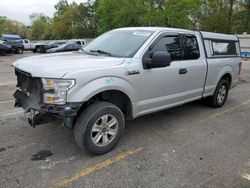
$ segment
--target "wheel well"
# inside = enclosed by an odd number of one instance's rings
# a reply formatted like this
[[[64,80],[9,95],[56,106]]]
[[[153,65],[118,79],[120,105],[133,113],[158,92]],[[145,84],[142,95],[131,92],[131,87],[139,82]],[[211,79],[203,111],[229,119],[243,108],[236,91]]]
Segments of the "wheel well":
[[[230,74],[228,73],[227,73],[220,79],[223,80],[221,79],[226,80],[229,82],[229,88],[230,88],[232,80],[232,78]]]
[[[100,101],[106,101],[111,103],[117,106],[123,113],[126,119],[129,120],[133,118],[132,107],[132,103],[130,99],[126,94],[121,91],[115,90],[107,90],[109,91],[104,91],[95,95],[82,105],[82,109],[81,107],[80,112],[82,111],[90,105],[95,102]]]

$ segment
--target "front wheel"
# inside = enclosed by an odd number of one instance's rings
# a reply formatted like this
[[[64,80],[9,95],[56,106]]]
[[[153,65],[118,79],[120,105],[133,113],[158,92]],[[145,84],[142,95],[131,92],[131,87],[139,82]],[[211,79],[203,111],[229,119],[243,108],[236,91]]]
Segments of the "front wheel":
[[[17,48],[16,53],[19,54],[23,54],[23,49],[21,48]]]
[[[228,80],[224,79],[222,79],[218,84],[214,93],[214,95],[208,98],[208,104],[213,107],[216,108],[222,107],[225,103],[227,99],[230,85]]]
[[[78,119],[74,130],[74,134],[76,142],[81,149],[86,148],[89,152],[94,154],[99,155],[106,153],[110,151],[115,147],[122,135],[124,130],[125,123],[124,116],[120,109],[116,106],[111,103],[107,102],[98,102],[91,105],[85,110],[81,113]]]

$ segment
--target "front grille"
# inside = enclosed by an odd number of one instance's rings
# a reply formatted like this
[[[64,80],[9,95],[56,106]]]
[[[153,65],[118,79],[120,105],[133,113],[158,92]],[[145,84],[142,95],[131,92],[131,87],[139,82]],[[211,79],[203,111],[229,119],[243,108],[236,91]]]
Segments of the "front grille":
[[[15,69],[15,73],[17,77],[17,87],[24,93],[29,97],[36,98],[37,102],[39,103],[41,102],[42,90],[42,86],[41,79],[36,77],[32,77],[30,73],[25,72],[18,69]]]

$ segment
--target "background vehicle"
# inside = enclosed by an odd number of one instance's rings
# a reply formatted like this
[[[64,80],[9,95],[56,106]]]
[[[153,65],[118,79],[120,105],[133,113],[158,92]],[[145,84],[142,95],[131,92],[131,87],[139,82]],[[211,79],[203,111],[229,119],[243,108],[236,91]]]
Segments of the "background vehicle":
[[[250,37],[249,33],[248,35],[246,34],[242,34],[244,35],[236,35],[239,37],[241,50],[241,56],[244,58],[250,58]]]
[[[5,44],[11,46],[12,52],[16,54],[22,54],[24,50],[24,46],[19,42],[15,41],[4,41],[6,42],[2,42]]]
[[[0,42],[0,55],[3,55],[8,54],[12,52],[11,47],[12,46],[4,44],[1,40]]]
[[[24,47],[24,50],[31,50],[35,53],[36,52],[40,52],[40,50],[39,45],[43,43],[33,43],[28,39],[21,39],[19,40]]]
[[[26,58],[15,62],[14,65],[19,89],[15,92],[16,106],[23,107],[26,112],[30,112],[29,122],[33,127],[50,120],[50,118],[62,118],[66,127],[73,128],[76,142],[80,148],[85,148],[93,154],[103,154],[114,148],[123,133],[126,120],[130,120],[140,116],[187,103],[196,100],[205,98],[210,106],[217,108],[222,107],[226,102],[229,90],[238,84],[241,69],[239,41],[236,36],[205,32],[198,32],[179,29],[148,27],[140,28],[126,28],[113,30],[100,36],[77,52],[71,53],[63,53],[52,55]]]
[[[1,38],[2,41],[14,41],[19,40],[22,38],[18,35],[14,34],[1,34],[0,38]]]
[[[74,51],[78,51],[81,47],[85,45],[85,41],[83,40],[72,40],[68,41],[68,42],[64,44],[59,46],[59,47],[48,49],[50,50],[47,50],[48,53],[61,52]]]
[[[65,41],[55,41],[53,42],[47,43],[45,44],[37,45],[37,49],[39,47],[40,48],[40,52],[42,53],[46,53],[47,51],[48,50],[52,48],[55,48],[60,46],[61,45],[65,44],[67,42]]]

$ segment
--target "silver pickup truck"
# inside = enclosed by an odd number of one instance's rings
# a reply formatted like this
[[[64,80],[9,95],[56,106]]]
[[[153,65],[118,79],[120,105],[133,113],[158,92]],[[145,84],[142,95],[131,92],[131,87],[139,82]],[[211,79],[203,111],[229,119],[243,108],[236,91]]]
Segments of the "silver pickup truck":
[[[178,29],[151,27],[139,27],[137,28],[126,28],[116,29],[103,34],[77,52],[51,54],[25,58],[17,61],[13,64],[17,78],[17,90],[14,94],[16,101],[15,106],[24,108],[25,112],[31,114],[28,120],[32,127],[46,122],[59,119],[63,121],[65,126],[73,128],[76,142],[80,148],[85,148],[93,154],[103,154],[113,149],[122,135],[125,125],[125,120],[130,120],[140,116],[184,104],[195,100],[204,99],[213,107],[222,107],[227,99],[229,89],[237,85],[241,68],[241,63],[239,41],[237,36],[204,32],[200,32]]]

